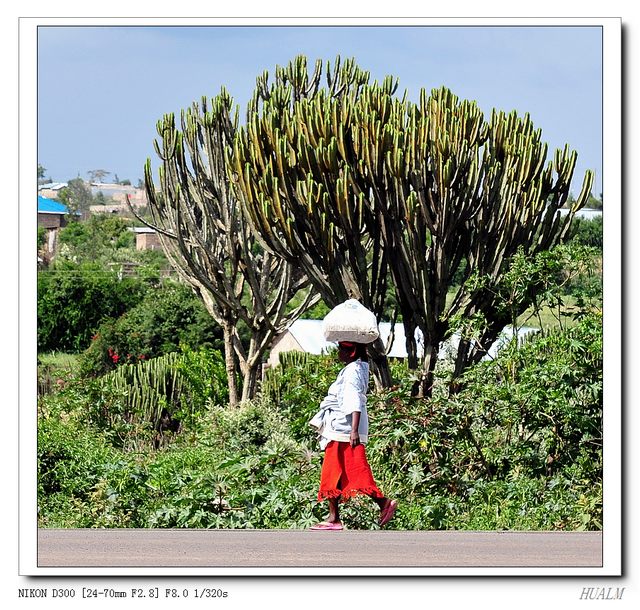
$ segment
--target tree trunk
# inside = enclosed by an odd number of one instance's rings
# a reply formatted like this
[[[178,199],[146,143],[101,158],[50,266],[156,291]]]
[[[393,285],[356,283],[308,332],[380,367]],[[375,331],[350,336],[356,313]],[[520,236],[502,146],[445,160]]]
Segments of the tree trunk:
[[[243,372],[242,402],[253,399],[257,392],[257,388],[261,370],[261,363],[259,360],[257,363],[246,367],[246,368]]]
[[[438,343],[430,341],[425,336],[424,354],[420,379],[416,380],[412,388],[412,395],[421,398],[428,398],[432,395],[434,379],[434,373],[438,358],[438,351],[439,347]]]
[[[462,385],[460,378],[469,365],[469,355],[471,348],[471,342],[467,339],[461,338],[458,346],[454,369],[451,380],[449,384],[449,394],[455,394],[461,391]]]
[[[450,384],[449,390],[450,394],[456,394],[462,390],[463,385],[460,380],[462,376],[467,369],[481,361],[500,334],[507,321],[498,318],[491,323],[478,340],[474,341],[467,339],[461,338],[457,351],[455,365]]]
[[[415,323],[409,320],[404,320],[405,342],[407,353],[407,365],[409,370],[416,370],[418,367],[418,361],[417,346],[415,337],[416,327]]]
[[[233,341],[234,329],[232,323],[226,322],[222,325],[224,340],[225,364],[228,382],[229,402],[229,406],[236,406],[239,401],[239,395],[237,383],[237,369],[236,358]]]
[[[372,343],[369,350],[369,354],[374,382],[376,389],[380,390],[391,387],[392,383],[392,379],[387,358],[382,341],[379,337],[375,342]]]

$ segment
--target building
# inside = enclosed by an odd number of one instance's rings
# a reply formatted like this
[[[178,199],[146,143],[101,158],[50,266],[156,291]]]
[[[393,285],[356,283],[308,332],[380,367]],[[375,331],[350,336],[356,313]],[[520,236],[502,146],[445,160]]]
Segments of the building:
[[[136,227],[132,229],[136,236],[136,250],[157,250],[161,252],[162,248],[159,237],[156,231],[148,227]]]
[[[48,257],[52,256],[57,246],[59,229],[67,225],[68,208],[63,204],[59,202],[39,195],[37,203],[37,224],[38,228],[44,228],[46,232],[44,246],[44,254]]]
[[[46,229],[59,229],[67,224],[66,216],[68,213],[68,208],[63,204],[57,201],[38,195],[37,220],[38,227],[43,227]]]
[[[57,199],[62,189],[68,186],[68,182],[59,182],[55,183],[47,183],[43,184],[38,187],[39,195],[51,199]]]
[[[134,207],[140,207],[148,204],[147,198],[145,189],[135,187],[131,185],[127,185],[107,183],[90,183],[90,191],[94,197],[100,193],[114,204],[119,205],[127,206],[126,199],[128,197]]]

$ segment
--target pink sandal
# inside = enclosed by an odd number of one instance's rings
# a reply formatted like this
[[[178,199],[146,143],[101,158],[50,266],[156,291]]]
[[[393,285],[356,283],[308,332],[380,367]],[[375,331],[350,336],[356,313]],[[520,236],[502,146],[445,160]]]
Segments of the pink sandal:
[[[309,528],[312,530],[320,531],[331,530],[337,531],[343,530],[343,525],[340,523],[325,522],[321,522]]]
[[[391,499],[386,506],[381,512],[379,523],[380,526],[383,526],[391,520],[396,510],[397,506],[397,501]]]

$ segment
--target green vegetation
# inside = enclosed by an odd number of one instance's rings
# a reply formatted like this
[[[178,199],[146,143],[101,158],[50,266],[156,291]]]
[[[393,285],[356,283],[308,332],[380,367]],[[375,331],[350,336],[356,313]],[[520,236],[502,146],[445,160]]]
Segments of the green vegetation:
[[[55,267],[38,272],[38,351],[56,351],[79,352],[86,348],[102,320],[106,318],[115,318],[140,302],[144,294],[145,286],[134,278],[119,278],[115,271],[111,271],[96,263],[83,263],[59,262]]]
[[[124,315],[105,317],[88,349],[75,354],[53,351],[39,353],[38,454],[39,525],[43,527],[163,527],[304,528],[323,516],[325,508],[315,500],[322,456],[308,422],[341,366],[334,358],[291,353],[281,356],[281,366],[267,371],[257,398],[229,408],[226,373],[215,327],[189,289],[171,282],[150,283],[138,278],[130,284],[107,273],[110,292],[131,297]],[[449,385],[455,362],[440,358],[432,398],[410,398],[413,375],[402,362],[391,362],[391,372],[398,385],[379,392],[372,387],[369,400],[372,435],[366,451],[383,491],[402,500],[393,526],[402,529],[493,529],[563,530],[600,529],[602,521],[602,288],[599,250],[574,244],[543,261],[516,261],[502,300],[506,307],[523,274],[542,274],[532,309],[543,330],[521,343],[511,342],[496,357],[468,368],[453,394]],[[92,283],[79,274],[60,286],[79,290],[59,299],[60,319],[81,319],[79,303],[89,308]],[[343,516],[349,528],[376,527],[375,507],[365,499],[355,499],[344,506]],[[87,325],[67,325],[69,336],[87,332]],[[88,273],[99,284],[108,282],[103,274]],[[51,291],[42,291],[40,300],[51,300]]]
[[[148,288],[143,299],[118,317],[103,321],[97,328],[90,344],[82,356],[84,374],[103,374],[113,369],[119,364],[134,363],[140,360],[146,360],[178,350],[181,344],[194,348],[201,346],[220,348],[221,340],[220,329],[209,315],[201,301],[185,286],[172,281],[165,281],[159,285]]]
[[[131,222],[119,217],[96,215],[85,221],[73,221],[60,232],[60,250],[50,265],[38,272],[38,353],[57,352],[80,353],[88,349],[83,358],[86,373],[101,374],[114,367],[113,354],[120,363],[135,361],[140,355],[147,359],[176,350],[181,343],[194,347],[202,345],[219,347],[220,329],[210,317],[201,301],[190,289],[170,278],[160,279],[168,264],[163,254],[156,251],[136,251],[134,234],[130,230]]]
[[[164,444],[156,445],[147,406],[135,406],[131,384],[118,385],[113,374],[92,381],[72,382],[41,399],[38,439],[40,525],[44,527],[163,527],[304,528],[322,516],[325,508],[316,501],[321,455],[308,421],[341,365],[333,358],[288,354],[279,368],[270,370],[260,398],[229,409],[221,396],[207,394],[209,387],[225,388],[221,361],[187,351],[172,357],[185,365],[185,353],[190,358],[180,397],[193,396],[199,404],[176,433],[167,430]],[[366,450],[382,489],[402,502],[393,526],[400,529],[485,529],[576,530],[602,527],[602,446],[601,423],[602,374],[601,317],[590,313],[571,329],[553,331],[505,348],[495,360],[481,363],[466,372],[462,389],[453,397],[446,391],[450,365],[441,360],[436,391],[429,401],[407,397],[412,379],[402,363],[393,362],[394,375],[403,379],[403,384],[380,393],[372,391],[369,399],[372,436]],[[357,499],[344,506],[344,519],[350,528],[370,528],[375,521],[375,507],[364,499]],[[216,383],[192,384],[214,378]],[[177,399],[165,393],[167,403]]]
[[[602,249],[603,245],[603,216],[598,216],[590,220],[579,218],[575,219],[572,231],[572,241],[582,245]]]

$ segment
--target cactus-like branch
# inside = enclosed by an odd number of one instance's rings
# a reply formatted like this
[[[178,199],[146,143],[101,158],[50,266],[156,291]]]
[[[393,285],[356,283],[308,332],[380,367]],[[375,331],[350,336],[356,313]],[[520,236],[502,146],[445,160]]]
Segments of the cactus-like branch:
[[[174,115],[165,115],[157,126],[159,138],[154,145],[162,164],[159,173],[159,187],[154,184],[149,162],[145,170],[145,184],[152,216],[152,225],[158,230],[164,250],[172,264],[202,297],[210,312],[223,328],[227,350],[233,348],[235,353],[226,353],[230,383],[235,375],[233,363],[237,357],[244,378],[243,399],[251,398],[256,390],[257,368],[276,334],[293,320],[286,307],[297,291],[306,290],[302,303],[293,313],[298,315],[318,298],[309,288],[308,280],[292,272],[290,264],[262,249],[249,226],[242,217],[241,209],[231,186],[230,166],[233,155],[231,145],[237,130],[238,114],[228,93],[224,89],[212,101],[205,98],[181,113],[180,129],[176,125]],[[243,345],[237,327],[239,322],[244,322],[251,332],[249,344]],[[233,404],[238,398],[230,387],[230,399]]]

